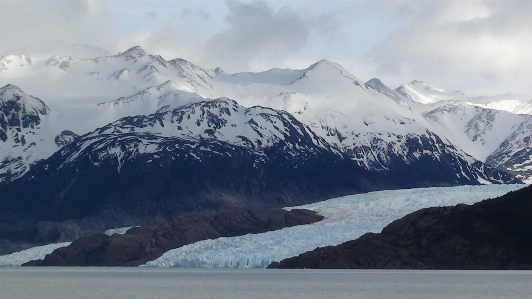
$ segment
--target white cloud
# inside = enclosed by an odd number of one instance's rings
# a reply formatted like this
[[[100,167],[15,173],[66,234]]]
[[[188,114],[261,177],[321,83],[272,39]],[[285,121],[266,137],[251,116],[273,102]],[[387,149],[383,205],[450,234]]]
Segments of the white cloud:
[[[322,58],[337,61],[361,79],[379,77],[392,87],[418,79],[447,89],[461,89],[468,94],[490,94],[511,91],[532,93],[528,78],[532,70],[532,56],[528,53],[532,45],[532,19],[529,15],[532,10],[532,1],[523,0],[493,1],[467,0],[418,1],[406,0],[350,1],[261,1],[158,1],[124,0],[103,1],[81,0],[64,1],[28,0],[0,0],[0,55],[28,44],[39,45],[38,40],[60,40],[70,43],[83,43],[104,48],[115,54],[138,44],[150,53],[162,55],[166,59],[183,58],[208,68],[219,66],[229,72],[268,69],[274,67],[303,68]]]
[[[373,72],[392,85],[398,85],[413,79],[420,79],[437,86],[452,89],[460,89],[470,94],[485,94],[502,93],[510,91],[532,93],[527,77],[532,69],[532,57],[528,51],[532,46],[532,37],[529,31],[532,21],[527,15],[532,9],[532,1],[435,1],[422,4],[418,2],[408,2],[403,10],[405,22],[403,26],[394,31],[384,42],[376,47],[366,57],[366,62],[373,67]]]
[[[2,0],[0,3],[0,53],[4,53],[8,51],[34,42],[40,40],[46,40],[57,39],[66,40],[72,43],[82,43],[88,40],[93,40],[92,36],[97,36],[102,34],[104,27],[102,20],[105,16],[102,11],[100,2],[87,0],[83,1],[44,1],[34,0],[30,1],[24,0],[20,1]]]

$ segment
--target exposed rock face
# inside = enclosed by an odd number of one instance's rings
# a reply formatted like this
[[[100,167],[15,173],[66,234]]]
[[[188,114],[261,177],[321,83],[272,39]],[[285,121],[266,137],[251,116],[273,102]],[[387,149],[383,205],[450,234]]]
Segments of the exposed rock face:
[[[25,264],[29,266],[136,266],[157,258],[168,250],[198,241],[213,238],[235,236],[251,233],[260,233],[285,227],[312,223],[321,220],[323,217],[310,210],[298,210],[268,209],[256,210],[247,209],[232,212],[192,214],[178,216],[171,221],[155,220],[140,228],[133,228],[124,235],[113,235],[97,234],[81,238],[73,242],[70,246],[58,249],[41,261],[33,261]]]
[[[244,108],[231,101],[222,99],[161,112],[150,116],[128,117],[78,138],[63,147],[48,159],[36,163],[23,177],[8,184],[0,184],[0,237],[24,231],[35,232],[32,239],[23,241],[42,243],[70,241],[87,234],[113,227],[137,225],[153,219],[168,219],[181,213],[211,210],[215,211],[251,207],[268,207],[293,206],[343,195],[388,188],[397,188],[402,182],[394,182],[395,178],[365,170],[333,148],[288,114],[267,108]],[[243,118],[239,123],[227,124],[221,116],[239,113]],[[144,131],[152,127],[161,132],[170,131],[172,134],[158,134]],[[238,135],[244,130],[253,138]],[[229,140],[219,140],[210,136],[215,135]],[[408,180],[407,186],[419,184]]]
[[[62,147],[66,145],[70,144],[76,140],[80,136],[75,133],[69,130],[65,130],[55,137],[55,143],[58,147]]]
[[[368,233],[358,239],[335,246],[320,248],[270,265],[271,268],[355,268],[370,269],[374,268],[385,269],[532,269],[532,211],[532,187],[528,187],[494,199],[489,199],[471,206],[459,205],[452,207],[437,207],[420,210],[393,222],[383,229],[380,234]]]
[[[38,134],[42,124],[43,119],[45,119],[51,110],[40,99],[27,95],[16,86],[9,84],[0,88],[0,184],[3,182],[8,182],[17,178],[28,170],[27,160],[31,154],[36,145],[34,136]],[[20,157],[17,153],[21,153]]]

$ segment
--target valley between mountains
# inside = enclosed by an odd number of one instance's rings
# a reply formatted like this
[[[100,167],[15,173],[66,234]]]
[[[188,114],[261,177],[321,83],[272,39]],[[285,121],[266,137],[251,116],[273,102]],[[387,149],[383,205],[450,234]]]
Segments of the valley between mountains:
[[[179,58],[169,60],[134,47],[118,54],[96,57],[53,56],[45,58],[11,55],[0,58],[0,219],[0,253],[5,254],[36,245],[70,241],[117,227],[140,225],[155,220],[168,221],[186,213],[210,213],[252,208],[274,208],[307,204],[331,198],[376,190],[484,184],[513,184],[532,181],[532,160],[530,150],[532,123],[532,97],[518,94],[476,97],[469,97],[458,91],[443,90],[417,80],[392,90],[378,79],[363,82],[336,63],[322,60],[302,70],[274,69],[265,72],[229,74],[218,68],[209,70]]]

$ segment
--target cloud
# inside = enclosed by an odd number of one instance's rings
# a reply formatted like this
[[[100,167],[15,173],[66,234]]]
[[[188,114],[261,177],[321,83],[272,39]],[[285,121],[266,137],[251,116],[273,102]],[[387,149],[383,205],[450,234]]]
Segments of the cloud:
[[[146,14],[146,18],[149,19],[155,19],[159,16],[158,15],[157,11],[151,10],[152,11],[148,11]]]
[[[195,63],[200,63],[201,51],[203,47],[203,42],[200,38],[201,32],[201,28],[194,22],[187,21],[179,24],[168,22],[156,30],[152,31],[141,31],[125,37],[117,38],[114,43],[114,48],[119,49],[118,51],[123,51],[133,46],[140,46],[149,53],[160,55],[164,58],[168,60],[176,58],[183,58]]]
[[[532,8],[532,2],[528,1],[432,1],[421,4],[417,2],[402,2],[403,25],[392,32],[384,42],[373,49],[366,57],[366,63],[372,66],[375,76],[379,76],[391,85],[399,85],[415,79],[420,79],[437,86],[450,89],[460,89],[471,95],[501,93],[510,91],[532,93],[528,77],[532,70],[532,57],[529,50],[532,46],[532,37],[529,31],[532,25],[532,20],[528,15]]]
[[[210,65],[217,64],[223,68],[231,70],[260,69],[267,65],[277,64],[296,54],[306,45],[311,29],[311,24],[288,7],[284,7],[276,11],[265,2],[257,1],[250,3],[245,3],[234,1],[227,2],[229,14],[226,18],[229,28],[215,35],[206,43],[204,56],[201,61],[205,61]]]
[[[191,17],[196,17],[200,19],[201,20],[206,21],[210,19],[210,14],[205,11],[206,10],[200,9],[192,10],[188,8],[185,8],[181,11],[180,16],[180,17],[184,18]]]
[[[93,36],[101,35],[103,31],[103,24],[102,19],[106,17],[101,10],[101,3],[98,1],[79,1],[75,0],[71,1],[40,1],[36,0],[30,1],[21,0],[23,1],[2,0],[0,3],[0,53],[40,40],[45,40],[58,39],[67,40],[71,43],[82,43],[88,40],[93,40]]]
[[[380,78],[392,88],[419,78],[441,88],[460,89],[470,95],[496,93],[511,91],[532,93],[532,87],[528,82],[532,67],[532,57],[528,49],[532,48],[532,19],[528,16],[532,8],[532,1],[522,0],[495,1],[467,0],[423,1],[401,0],[357,1],[312,1],[311,5],[306,1],[212,1],[208,6],[202,1],[113,1],[79,0],[65,1],[55,0],[0,0],[0,55],[29,44],[45,45],[52,49],[51,44],[38,44],[39,40],[62,40],[68,44],[83,43],[104,48],[115,54],[138,44],[150,53],[162,55],[165,59],[184,58],[207,68],[221,67],[228,72],[265,70],[274,67],[303,68],[322,58],[337,61],[361,79]]]

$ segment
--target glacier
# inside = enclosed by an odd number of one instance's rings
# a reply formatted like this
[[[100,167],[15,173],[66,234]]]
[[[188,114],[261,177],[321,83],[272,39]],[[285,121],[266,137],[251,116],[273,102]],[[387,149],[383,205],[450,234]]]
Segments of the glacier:
[[[47,254],[51,253],[58,248],[65,247],[71,244],[71,242],[61,242],[63,243],[47,244],[49,245],[38,246],[27,249],[17,252],[12,253],[7,255],[0,256],[0,266],[19,266],[23,264],[32,260],[39,260],[43,259]]]
[[[324,216],[324,220],[313,224],[292,227],[260,234],[251,234],[235,237],[226,237],[201,241],[168,251],[159,258],[142,266],[151,267],[186,267],[235,268],[264,268],[273,261],[279,261],[319,247],[337,245],[349,240],[355,239],[367,232],[379,232],[389,223],[419,209],[435,206],[444,206],[455,205],[460,203],[471,204],[485,199],[497,197],[511,191],[522,188],[527,185],[482,185],[474,186],[440,187],[379,191],[363,194],[351,195],[287,209],[300,208],[313,210]]]
[[[65,247],[71,244],[71,242],[60,242],[62,243],[57,243],[38,246],[27,249],[17,252],[12,253],[7,255],[0,256],[0,267],[5,266],[19,266],[27,262],[34,260],[42,260],[46,255],[51,253],[58,248]],[[118,234],[124,234],[133,227],[122,227],[111,229],[106,230],[105,234],[109,235]]]

